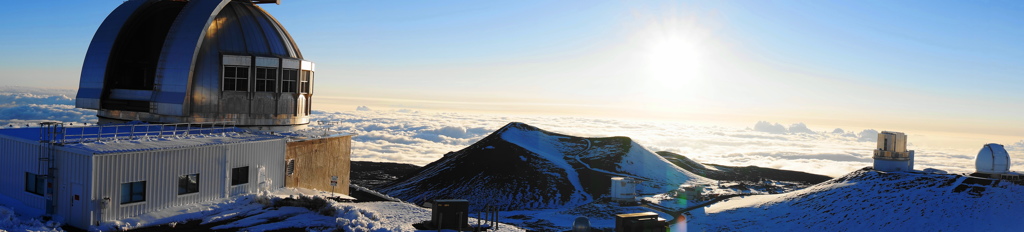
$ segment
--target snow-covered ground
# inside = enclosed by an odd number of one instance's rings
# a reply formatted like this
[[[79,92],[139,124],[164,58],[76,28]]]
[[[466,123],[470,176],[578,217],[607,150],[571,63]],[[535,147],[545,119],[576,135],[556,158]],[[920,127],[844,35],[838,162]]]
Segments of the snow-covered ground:
[[[169,229],[191,221],[198,221],[202,225],[217,225],[208,229],[219,230],[264,231],[291,228],[303,228],[309,231],[418,231],[411,225],[430,220],[431,213],[429,209],[402,202],[341,203],[328,200],[325,209],[316,210],[297,206],[277,206],[273,203],[301,196],[313,198],[343,197],[325,192],[302,189],[284,188],[264,195],[248,195],[199,204],[174,207],[130,218],[108,222],[90,229],[94,231],[117,231],[159,226]],[[614,228],[614,214],[652,211],[645,208],[634,206],[620,206],[616,203],[596,202],[577,207],[564,209],[546,209],[515,211],[503,211],[499,213],[499,225],[490,231],[507,232],[531,230],[540,231],[561,231],[568,230],[576,218],[582,216],[588,217],[594,228]],[[41,213],[23,206],[16,206],[16,201],[5,200],[0,207],[0,231],[62,231],[58,222],[41,222],[37,219]],[[471,213],[469,221],[470,225],[489,224],[486,220],[478,221],[475,213]],[[673,219],[671,215],[659,213],[662,218]],[[17,208],[20,214],[16,214],[11,208]]]
[[[41,221],[40,218],[44,211],[29,207],[14,199],[0,195],[0,231],[63,231],[60,227],[61,223],[54,221]]]
[[[304,228],[310,231],[416,231],[412,224],[431,220],[431,210],[403,202],[342,203],[326,200],[324,207],[313,210],[305,206],[318,204],[312,202],[321,202],[332,194],[323,192],[313,193],[308,190],[284,188],[273,192],[259,195],[255,194],[200,204],[176,207],[145,214],[140,216],[105,223],[91,229],[108,231],[167,225],[172,227],[177,224],[198,220],[203,224],[220,224],[210,229],[217,230],[235,229],[243,231],[265,231],[289,228]],[[502,232],[525,231],[515,226],[502,223],[497,231]],[[291,204],[300,206],[287,205],[287,199],[300,199],[299,195],[308,197]],[[474,218],[469,218],[471,226],[478,221]]]
[[[500,212],[501,221],[517,225],[536,231],[566,231],[571,230],[574,220],[579,217],[587,217],[592,228],[609,229],[614,229],[615,217],[616,214],[647,212],[657,212],[661,218],[672,219],[672,216],[645,208],[637,206],[621,206],[616,203],[600,202],[595,202],[589,204],[567,209],[558,209],[510,211],[506,211]]]
[[[782,194],[736,197],[691,212],[694,216],[691,220],[690,228],[700,228],[710,231],[756,231],[768,228],[775,231],[1024,231],[1024,222],[1019,221],[1019,215],[1024,212],[1024,186],[1003,181],[992,181],[955,175],[896,172],[888,173],[865,170],[860,170],[841,177],[801,190]]]

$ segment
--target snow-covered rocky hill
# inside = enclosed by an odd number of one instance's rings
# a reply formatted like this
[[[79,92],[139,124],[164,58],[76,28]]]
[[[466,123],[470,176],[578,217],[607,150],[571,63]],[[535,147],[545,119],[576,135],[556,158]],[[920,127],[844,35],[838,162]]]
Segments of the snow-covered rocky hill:
[[[609,192],[610,176],[632,177],[645,181],[636,187],[639,192],[664,192],[676,189],[683,184],[711,183],[712,180],[694,174],[672,164],[660,156],[625,137],[595,138],[585,138],[552,133],[521,123],[510,123],[479,141],[459,151],[449,153],[442,158],[425,166],[417,172],[378,189],[385,194],[419,204],[437,198],[459,198],[471,200],[471,210],[478,210],[486,205],[494,206],[502,210],[575,207],[589,202]]]
[[[782,194],[750,196],[742,198],[734,198],[691,212],[689,229],[699,228],[707,231],[935,231],[1024,231],[1024,222],[1019,219],[1024,210],[1024,186],[1008,182],[954,175],[907,172],[883,173],[866,168],[832,180],[800,190]]]

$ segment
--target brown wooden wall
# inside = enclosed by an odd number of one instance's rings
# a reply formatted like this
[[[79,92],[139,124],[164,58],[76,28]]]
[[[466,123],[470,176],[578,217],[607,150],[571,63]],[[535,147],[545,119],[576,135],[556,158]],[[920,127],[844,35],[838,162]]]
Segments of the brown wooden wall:
[[[331,176],[338,176],[338,184],[333,188],[333,192],[344,194],[349,194],[349,187],[351,144],[351,135],[343,136],[288,142],[285,160],[286,167],[291,159],[295,161],[294,172],[289,175],[285,169],[285,186],[328,191],[332,191]]]

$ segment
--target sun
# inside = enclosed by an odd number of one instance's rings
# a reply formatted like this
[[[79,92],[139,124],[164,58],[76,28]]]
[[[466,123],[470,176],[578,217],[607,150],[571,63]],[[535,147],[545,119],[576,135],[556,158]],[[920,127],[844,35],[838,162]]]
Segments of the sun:
[[[647,78],[651,85],[663,90],[681,90],[685,85],[690,84],[698,78],[700,78],[702,66],[702,52],[697,44],[684,38],[654,38],[649,45],[649,50],[647,56]]]
[[[699,91],[704,80],[710,42],[708,41],[709,33],[697,24],[694,19],[682,19],[674,17],[651,21],[641,34],[643,38],[645,65],[642,81],[648,97],[661,102],[676,102],[690,100]]]

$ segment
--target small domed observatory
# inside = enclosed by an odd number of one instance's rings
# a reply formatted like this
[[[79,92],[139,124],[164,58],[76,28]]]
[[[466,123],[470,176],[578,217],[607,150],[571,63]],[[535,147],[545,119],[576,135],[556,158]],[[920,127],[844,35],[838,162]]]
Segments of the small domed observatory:
[[[1002,145],[994,143],[989,143],[982,147],[978,152],[978,156],[974,158],[974,166],[980,175],[998,179],[1002,176],[1018,176],[1015,174],[1010,172],[1010,153]]]
[[[287,129],[308,124],[313,86],[314,63],[304,59],[294,40],[278,21],[255,4],[278,2],[271,0],[134,0],[124,2],[105,19],[95,34],[86,54],[76,104],[78,108],[96,109],[101,122],[143,121],[153,123],[179,123],[230,122],[237,126],[280,127]]]
[[[880,171],[892,172],[897,171],[909,171],[913,170],[914,164],[914,151],[906,149],[907,138],[905,134],[900,132],[884,131],[878,134],[877,148],[874,151],[873,160],[874,158],[874,169]]]

